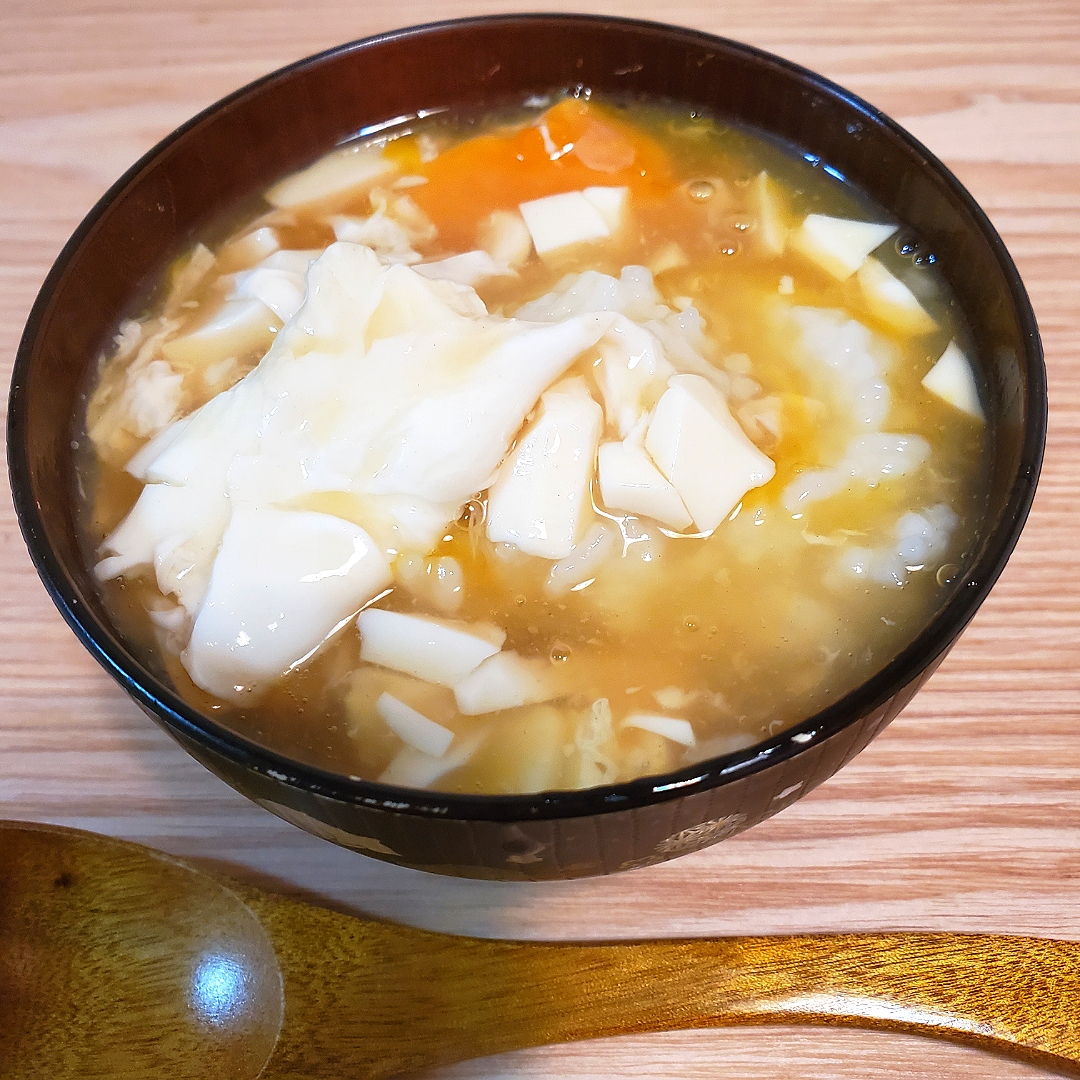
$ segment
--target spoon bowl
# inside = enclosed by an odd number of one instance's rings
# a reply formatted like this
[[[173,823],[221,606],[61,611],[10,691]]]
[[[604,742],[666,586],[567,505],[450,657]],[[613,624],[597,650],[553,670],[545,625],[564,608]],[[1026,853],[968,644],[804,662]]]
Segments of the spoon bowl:
[[[0,1029],[0,1074],[8,1080],[149,1080],[157,1077],[241,1080],[378,1080],[421,1069],[537,1045],[635,1032],[764,1023],[845,1025],[946,1037],[1080,1077],[1080,943],[993,935],[897,933],[654,941],[611,944],[545,944],[468,939],[354,918],[237,884],[222,883],[167,856],[133,844],[54,826],[0,823]]]
[[[0,827],[0,864],[7,868],[0,884],[0,1007],[5,1035],[0,1041],[0,1074],[4,1076],[225,1077],[247,1080],[258,1075],[277,1042],[284,1014],[282,975],[271,940],[252,911],[236,894],[199,872],[154,851],[66,830],[23,825]]]

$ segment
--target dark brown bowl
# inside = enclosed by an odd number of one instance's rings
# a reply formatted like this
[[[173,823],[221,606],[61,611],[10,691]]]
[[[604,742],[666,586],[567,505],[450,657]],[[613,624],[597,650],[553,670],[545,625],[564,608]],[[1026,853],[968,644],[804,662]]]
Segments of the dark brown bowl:
[[[1034,495],[1045,438],[1045,375],[1036,323],[1021,281],[1003,243],[971,196],[930,152],[876,109],[819,76],[755,49],[698,32],[643,22],[591,16],[523,15],[456,21],[402,31],[348,44],[274,73],[214,105],[164,140],[117,182],[81,224],[52,269],[35,303],[17,355],[9,407],[9,466],[16,507],[31,555],[58,608],[88,649],[146,711],[209,769],[266,808],[318,835],[388,861],[442,873],[506,879],[548,879],[605,873],[655,863],[706,846],[759,822],[825,780],[859,751],[899,712],[939,663],[986,596],[1014,547]],[[967,317],[988,399],[992,455],[989,508],[982,539],[946,603],[908,648],[863,685],[804,723],[756,746],[670,774],[590,790],[511,796],[442,795],[347,779],[273,754],[196,712],[142,666],[109,621],[76,540],[72,443],[80,392],[118,322],[174,253],[230,206],[370,124],[425,108],[453,105],[470,108],[578,85],[609,92],[656,95],[707,109],[782,137],[861,187],[926,241]]]

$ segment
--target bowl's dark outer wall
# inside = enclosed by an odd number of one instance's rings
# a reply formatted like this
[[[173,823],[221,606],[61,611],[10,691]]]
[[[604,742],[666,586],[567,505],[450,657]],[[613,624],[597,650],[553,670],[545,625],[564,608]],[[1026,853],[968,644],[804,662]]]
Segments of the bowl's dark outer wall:
[[[705,846],[756,823],[811,790],[859,752],[903,707],[936,667],[989,591],[1013,549],[1033,498],[1045,440],[1046,388],[1038,331],[1025,291],[1004,245],[970,195],[929,152],[873,107],[811,72],[752,48],[701,33],[643,22],[591,16],[527,15],[464,20],[400,31],[340,47],[272,74],[211,107],[158,145],[115,184],[81,224],[49,274],[33,309],[17,355],[9,407],[9,466],[17,513],[37,570],[62,614],[89,650],[147,712],[208,768],[263,806],[320,836],[393,862],[437,872],[492,878],[540,879],[589,875],[646,865]],[[790,141],[840,172],[923,237],[968,318],[988,402],[992,453],[990,502],[981,544],[947,604],[916,640],[878,675],[817,716],[755,747],[670,774],[587,791],[511,796],[451,796],[359,782],[293,762],[245,740],[195,712],[143,668],[111,626],[79,549],[74,511],[73,422],[90,366],[101,355],[121,318],[179,248],[238,201],[373,123],[441,105],[475,108],[573,86],[666,97],[749,123]]]

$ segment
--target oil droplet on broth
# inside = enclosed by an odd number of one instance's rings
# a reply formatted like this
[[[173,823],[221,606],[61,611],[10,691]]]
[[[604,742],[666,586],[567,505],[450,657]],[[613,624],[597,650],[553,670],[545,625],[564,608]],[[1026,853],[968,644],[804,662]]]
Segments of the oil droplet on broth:
[[[570,647],[561,641],[557,641],[552,644],[549,653],[549,658],[552,663],[558,665],[568,662],[572,654]]]
[[[938,570],[935,576],[939,586],[944,586],[954,581],[957,577],[959,573],[959,568],[956,564],[950,563],[944,563]]]

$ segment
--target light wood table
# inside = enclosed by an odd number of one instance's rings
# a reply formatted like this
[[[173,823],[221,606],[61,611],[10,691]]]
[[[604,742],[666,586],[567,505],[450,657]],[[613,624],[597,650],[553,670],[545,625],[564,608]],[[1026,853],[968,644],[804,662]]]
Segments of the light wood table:
[[[571,939],[893,928],[1007,931],[1080,938],[1080,247],[1080,2],[1073,0],[984,3],[937,0],[782,0],[588,4],[575,7],[661,18],[745,40],[821,71],[889,112],[945,159],[988,211],[1020,266],[1040,320],[1050,373],[1050,436],[1041,486],[1028,527],[1006,572],[961,642],[915,702],[868,750],[822,788],[748,834],[662,866],[608,879],[529,885],[446,880],[381,864],[316,840],[249,803],[206,772],[141,715],[64,627],[30,566],[7,498],[0,505],[0,816],[74,825],[141,841],[283,891],[302,891],[345,908],[450,931],[482,935]],[[532,7],[524,2],[309,0],[4,0],[0,10],[0,356],[9,366],[33,296],[69,233],[112,180],[158,138],[216,98],[282,64],[342,41],[435,18]],[[444,1070],[440,1077],[596,1077],[885,1078],[1023,1077],[1037,1071],[950,1046],[900,1036],[777,1029],[651,1036],[527,1052]]]

